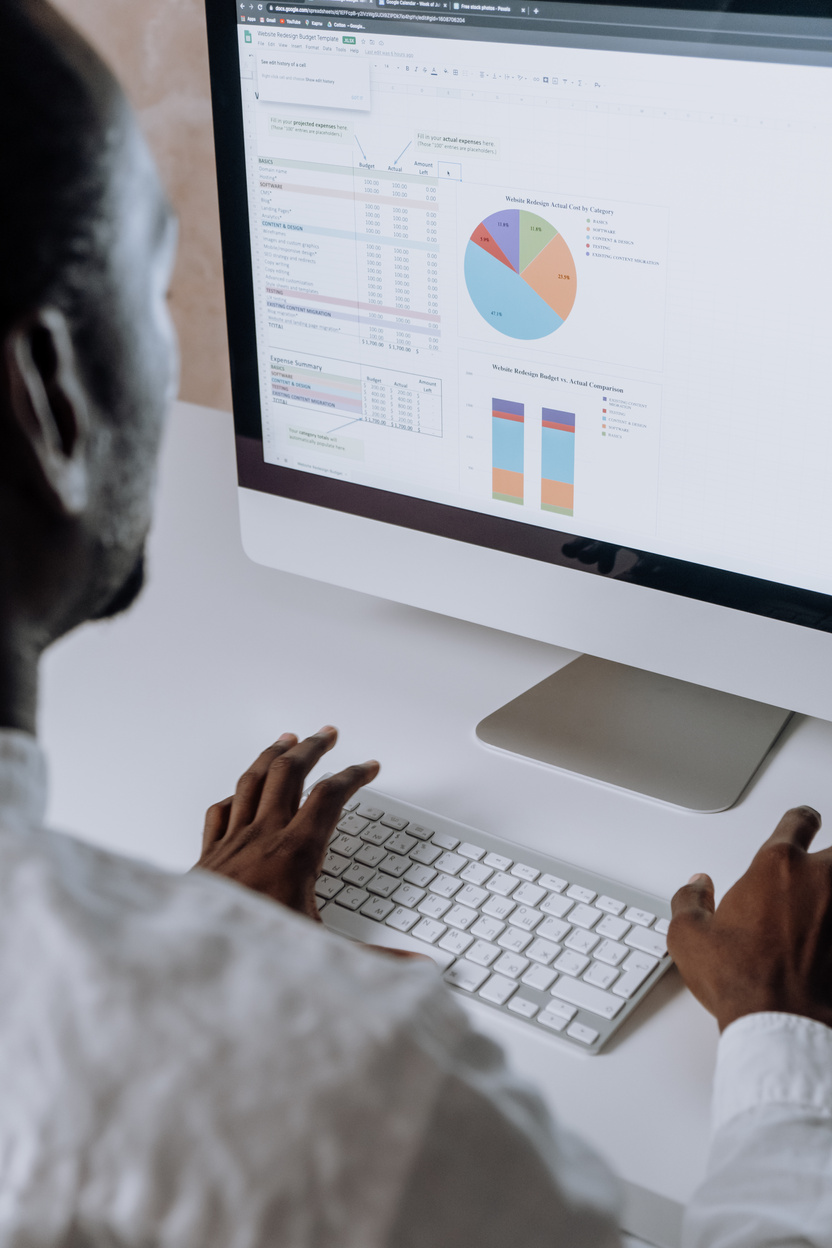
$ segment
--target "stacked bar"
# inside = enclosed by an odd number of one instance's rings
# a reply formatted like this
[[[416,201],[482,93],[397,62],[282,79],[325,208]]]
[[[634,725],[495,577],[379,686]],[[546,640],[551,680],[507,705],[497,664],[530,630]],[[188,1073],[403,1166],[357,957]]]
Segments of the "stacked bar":
[[[497,500],[522,504],[524,500],[524,405],[498,399],[492,399],[492,497]]]
[[[543,407],[542,419],[541,509],[570,516],[574,513],[575,414]]]

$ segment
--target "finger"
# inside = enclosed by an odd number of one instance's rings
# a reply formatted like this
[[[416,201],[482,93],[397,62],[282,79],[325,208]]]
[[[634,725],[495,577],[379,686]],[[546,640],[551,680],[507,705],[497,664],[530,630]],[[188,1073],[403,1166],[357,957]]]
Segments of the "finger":
[[[377,777],[380,769],[379,763],[374,759],[365,763],[349,767],[315,785],[301,811],[301,831],[310,860],[316,865],[323,859],[327,844],[339,820],[344,805],[354,793]]]
[[[764,844],[764,847],[784,843],[793,845],[807,851],[821,826],[821,815],[811,806],[801,806],[787,810],[772,834]]]
[[[273,745],[264,750],[240,778],[233,797],[227,832],[232,832],[251,823],[257,811],[265,779],[274,760],[297,744],[296,734],[284,733]]]
[[[684,940],[684,931],[698,928],[702,930],[708,927],[713,917],[715,909],[714,885],[710,877],[703,873],[694,875],[687,884],[678,890],[671,900],[672,919],[668,933],[668,945],[671,955],[675,961],[680,939]]]
[[[259,822],[268,821],[270,826],[280,828],[286,826],[297,813],[308,774],[326,753],[333,748],[337,740],[337,731],[332,725],[327,725],[316,733],[274,758],[270,764],[262,788],[256,816]]]
[[[227,829],[233,799],[229,797],[211,806],[206,813],[202,842],[202,854],[206,853],[210,848],[224,836]]]

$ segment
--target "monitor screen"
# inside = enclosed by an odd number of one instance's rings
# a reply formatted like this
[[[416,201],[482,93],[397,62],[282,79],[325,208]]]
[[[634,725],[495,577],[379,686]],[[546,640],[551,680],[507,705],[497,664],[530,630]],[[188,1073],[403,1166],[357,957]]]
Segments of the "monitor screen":
[[[516,0],[475,3],[464,0],[209,0],[209,17],[240,483],[255,489],[832,631],[832,400],[828,374],[832,324],[832,233],[828,226],[832,137],[832,11],[764,15]]]

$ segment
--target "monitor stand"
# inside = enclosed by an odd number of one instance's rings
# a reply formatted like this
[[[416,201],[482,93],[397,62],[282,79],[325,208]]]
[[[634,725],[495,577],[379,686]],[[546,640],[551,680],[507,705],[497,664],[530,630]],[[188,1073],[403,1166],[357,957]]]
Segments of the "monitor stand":
[[[737,801],[792,716],[790,711],[631,667],[583,655],[479,722],[476,736],[487,745],[695,812],[725,811]]]

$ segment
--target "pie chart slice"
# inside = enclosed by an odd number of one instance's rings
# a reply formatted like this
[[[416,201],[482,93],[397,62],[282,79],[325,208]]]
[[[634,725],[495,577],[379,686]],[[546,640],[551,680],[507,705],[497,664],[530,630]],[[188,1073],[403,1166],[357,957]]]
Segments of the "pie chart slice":
[[[543,218],[526,210],[508,209],[491,215],[477,226],[470,237],[465,253],[464,272],[468,292],[481,317],[499,332],[510,337],[527,340],[545,337],[559,328],[570,314],[574,303],[577,283],[573,258],[565,241],[555,228]]]

